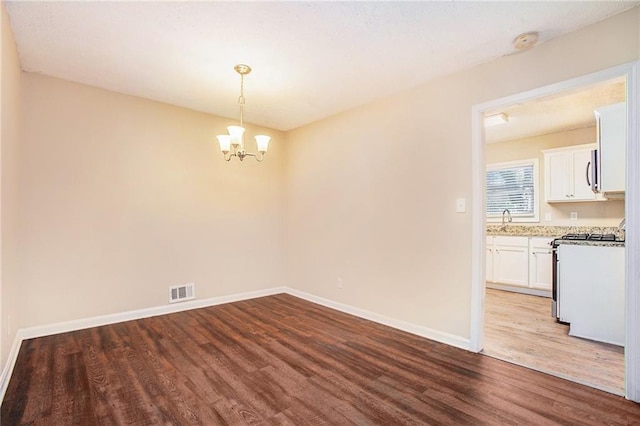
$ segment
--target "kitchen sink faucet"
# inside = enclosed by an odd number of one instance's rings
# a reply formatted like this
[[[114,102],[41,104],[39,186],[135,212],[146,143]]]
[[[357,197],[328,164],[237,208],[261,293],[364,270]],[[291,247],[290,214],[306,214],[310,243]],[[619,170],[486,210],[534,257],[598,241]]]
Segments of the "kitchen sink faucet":
[[[502,223],[501,230],[503,230],[503,231],[507,228],[507,224],[512,222],[512,217],[510,212],[509,209],[504,209],[502,213]],[[507,219],[505,223],[505,220],[505,214],[507,215]]]

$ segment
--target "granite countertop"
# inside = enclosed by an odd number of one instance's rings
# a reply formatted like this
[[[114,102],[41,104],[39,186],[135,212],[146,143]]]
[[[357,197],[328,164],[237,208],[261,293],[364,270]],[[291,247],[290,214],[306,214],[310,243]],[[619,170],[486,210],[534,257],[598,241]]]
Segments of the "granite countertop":
[[[562,243],[568,242],[572,244],[591,245],[597,245],[602,246],[608,244],[615,246],[624,246],[625,232],[616,227],[575,226],[552,226],[530,225],[519,225],[509,224],[505,227],[495,224],[487,225],[486,236],[513,236],[536,237],[543,237],[556,238],[569,233],[573,233],[580,234],[584,233],[588,234],[595,233],[606,234],[611,233],[616,235],[617,239],[622,240],[613,242],[609,241],[586,241],[566,240]]]

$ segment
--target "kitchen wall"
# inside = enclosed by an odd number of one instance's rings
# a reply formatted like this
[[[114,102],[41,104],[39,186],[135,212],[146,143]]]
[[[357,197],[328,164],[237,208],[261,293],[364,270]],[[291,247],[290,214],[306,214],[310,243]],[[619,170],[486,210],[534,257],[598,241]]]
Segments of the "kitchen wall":
[[[594,126],[579,129],[496,143],[486,144],[485,158],[487,164],[535,158],[539,158],[539,169],[540,221],[527,223],[533,225],[578,226],[618,226],[624,215],[624,200],[600,202],[572,203],[553,203],[549,204],[544,201],[544,156],[541,150],[577,145],[596,143],[596,130]],[[578,212],[578,220],[570,220],[570,212]],[[545,213],[550,213],[552,221],[545,221]]]
[[[0,77],[1,85],[0,122],[1,129],[0,154],[0,282],[0,372],[6,363],[20,320],[20,290],[18,252],[18,222],[19,218],[18,203],[18,184],[17,180],[18,168],[21,115],[21,72],[17,50],[4,2],[0,5],[1,23],[1,58]]]
[[[248,125],[247,134],[267,133],[273,136],[267,162],[259,163],[252,160],[224,162],[214,135],[226,133],[225,127],[236,121],[32,73],[23,76],[23,121],[20,165],[21,261],[23,266],[21,315],[23,327],[52,323],[167,304],[169,286],[195,282],[197,298],[206,298],[274,287],[283,285],[284,150],[282,133]]]
[[[473,105],[586,74],[638,59],[638,9],[627,12],[535,47],[468,70],[441,78],[414,89],[297,129],[287,134],[286,282],[292,287],[329,299],[439,332],[466,338],[470,335],[471,268],[471,224],[470,197],[472,192],[471,109]],[[459,196],[467,199],[467,213],[455,213],[456,200]],[[344,289],[336,288],[337,277],[342,278]]]

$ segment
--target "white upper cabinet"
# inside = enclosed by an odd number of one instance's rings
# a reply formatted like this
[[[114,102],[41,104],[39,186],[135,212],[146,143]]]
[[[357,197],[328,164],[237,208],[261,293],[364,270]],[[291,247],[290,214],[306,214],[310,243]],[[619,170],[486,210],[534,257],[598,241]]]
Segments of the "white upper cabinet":
[[[621,194],[625,192],[626,158],[626,103],[624,102],[598,108],[594,111],[597,123],[599,168],[599,191],[605,194]]]
[[[544,150],[545,184],[545,198],[546,202],[565,202],[594,201],[599,198],[591,189],[590,185],[591,159],[591,151],[596,148],[596,144],[590,144],[564,148]]]

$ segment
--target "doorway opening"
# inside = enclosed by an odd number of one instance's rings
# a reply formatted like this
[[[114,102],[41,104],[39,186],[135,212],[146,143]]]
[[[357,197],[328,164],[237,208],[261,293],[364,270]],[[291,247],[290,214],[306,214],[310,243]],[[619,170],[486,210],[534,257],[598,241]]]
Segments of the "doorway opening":
[[[627,165],[633,162],[638,150],[637,119],[636,63],[612,69],[479,105],[473,107],[474,165],[474,268],[471,348],[476,351],[637,400],[638,376],[633,368],[624,369],[624,360],[634,356],[639,328],[632,323],[634,314],[623,316],[635,302],[639,284],[632,279],[639,262],[628,254],[636,249],[637,235],[629,232],[638,222],[635,204],[640,183],[635,170],[628,170],[626,197],[594,193],[587,185],[592,149],[596,148],[598,130],[593,110],[606,105],[626,102],[627,132]],[[622,298],[616,310],[622,313],[622,341],[602,343],[605,339],[577,337],[581,333],[571,333],[571,325],[558,322],[552,314],[552,263],[551,241],[567,233],[612,234],[623,240],[620,290]],[[625,217],[631,225],[626,234],[618,226]],[[559,200],[557,194],[559,186],[567,199]],[[485,122],[509,123],[485,127]],[[619,162],[619,168],[625,170],[625,158]],[[564,172],[569,173],[564,181],[558,181]],[[564,167],[572,170],[559,172]]]

